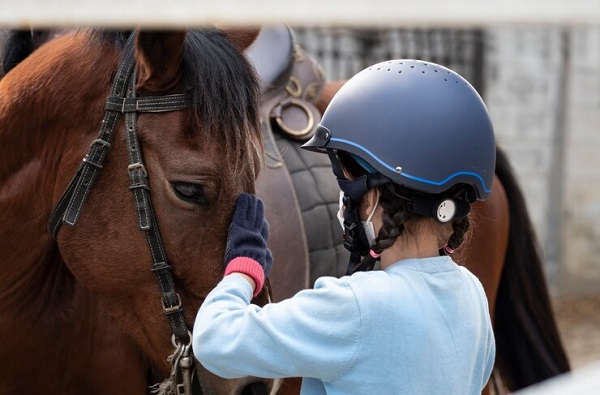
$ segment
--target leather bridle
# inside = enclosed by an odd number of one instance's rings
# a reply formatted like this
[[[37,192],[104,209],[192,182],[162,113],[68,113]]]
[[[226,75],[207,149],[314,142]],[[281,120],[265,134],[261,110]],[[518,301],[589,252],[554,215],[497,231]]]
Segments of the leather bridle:
[[[62,224],[75,225],[78,219],[85,201],[106,157],[120,115],[125,113],[125,123],[129,164],[127,169],[131,180],[130,188],[134,195],[139,227],[146,234],[153,262],[152,269],[158,281],[161,293],[162,303],[165,314],[169,319],[173,334],[172,342],[176,349],[170,358],[173,370],[170,379],[186,382],[186,373],[180,380],[175,370],[182,369],[179,365],[190,363],[191,338],[184,319],[180,296],[176,291],[171,268],[167,260],[163,243],[158,228],[151,202],[146,168],[143,164],[140,145],[136,132],[137,114],[143,112],[166,112],[182,110],[191,107],[191,99],[184,94],[136,97],[135,86],[135,68],[134,45],[136,34],[134,30],[125,45],[122,59],[105,105],[105,112],[98,137],[91,144],[79,168],[49,218],[48,228],[55,239]]]

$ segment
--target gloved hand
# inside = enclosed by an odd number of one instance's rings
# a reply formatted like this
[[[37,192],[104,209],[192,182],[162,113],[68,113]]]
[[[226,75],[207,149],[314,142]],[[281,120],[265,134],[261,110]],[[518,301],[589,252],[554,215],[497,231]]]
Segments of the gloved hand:
[[[258,294],[262,288],[265,278],[269,275],[272,264],[272,255],[267,246],[269,227],[268,223],[264,217],[264,209],[262,201],[254,195],[243,193],[238,196],[229,230],[225,254],[226,271],[225,275],[235,272],[243,273],[251,277],[256,282],[254,297]]]

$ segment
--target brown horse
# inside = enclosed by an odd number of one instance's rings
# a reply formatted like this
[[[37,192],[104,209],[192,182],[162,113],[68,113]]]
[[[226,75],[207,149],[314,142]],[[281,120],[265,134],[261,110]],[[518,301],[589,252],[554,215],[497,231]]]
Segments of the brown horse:
[[[224,248],[229,220],[238,192],[253,192],[263,150],[256,103],[259,90],[252,68],[241,52],[254,38],[244,32],[203,31],[141,32],[125,45],[126,34],[81,30],[54,38],[26,57],[0,80],[0,249],[3,253],[0,287],[0,394],[27,393],[73,394],[146,394],[153,383],[154,393],[167,393],[178,382],[190,389],[188,333],[203,298],[222,277]],[[199,392],[207,394],[267,394],[275,383],[259,379],[225,380],[212,376],[198,366]],[[58,204],[51,226],[56,238],[47,230],[47,221]],[[264,291],[255,302],[265,304],[268,296]]]

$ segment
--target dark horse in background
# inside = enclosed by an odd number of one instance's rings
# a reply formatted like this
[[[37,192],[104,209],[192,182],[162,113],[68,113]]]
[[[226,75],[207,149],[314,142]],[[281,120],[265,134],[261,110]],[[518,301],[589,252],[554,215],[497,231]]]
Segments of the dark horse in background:
[[[348,257],[342,247],[339,226],[335,217],[339,189],[330,171],[327,157],[300,150],[300,143],[308,137],[331,98],[343,82],[324,83],[317,64],[295,44],[293,34],[286,28],[262,28],[256,40],[246,51],[247,56],[253,61],[261,79],[262,97],[260,111],[266,165],[257,182],[257,192],[266,203],[268,217],[272,227],[270,244],[276,261],[271,278],[274,299],[278,300],[312,284],[313,280],[322,275],[344,275]],[[474,232],[469,244],[457,255],[457,259],[480,278],[486,291],[495,328],[497,343],[497,372],[503,380],[493,380],[497,385],[494,392],[519,389],[569,370],[569,364],[556,327],[544,275],[540,249],[526,207],[525,200],[505,154],[498,148],[493,192],[489,201],[476,203],[473,208]],[[49,32],[11,32],[4,53],[4,72],[22,61],[42,42],[50,37]],[[283,386],[281,393],[295,393],[297,389],[290,380]]]

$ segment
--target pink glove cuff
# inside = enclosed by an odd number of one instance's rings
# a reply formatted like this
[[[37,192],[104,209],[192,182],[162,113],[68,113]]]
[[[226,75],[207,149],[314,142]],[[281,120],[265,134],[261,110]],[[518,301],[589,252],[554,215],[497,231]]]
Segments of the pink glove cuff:
[[[254,297],[259,294],[264,284],[265,278],[264,270],[260,264],[255,260],[251,258],[245,257],[236,257],[227,264],[225,272],[225,276],[236,272],[245,274],[251,277],[255,281],[256,285],[253,295]]]

